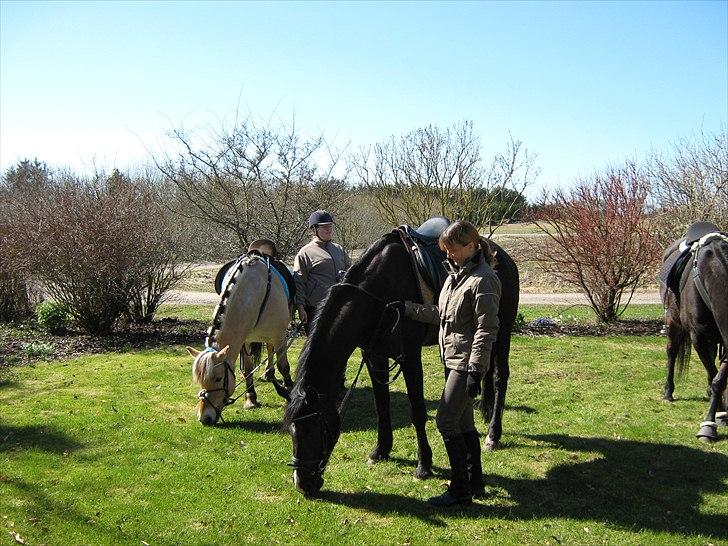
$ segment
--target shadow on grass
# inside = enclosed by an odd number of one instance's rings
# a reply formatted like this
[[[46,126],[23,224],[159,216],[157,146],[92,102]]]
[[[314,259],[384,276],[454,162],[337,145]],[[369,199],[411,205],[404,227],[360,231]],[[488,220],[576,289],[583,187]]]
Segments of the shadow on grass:
[[[44,519],[51,518],[50,514],[77,527],[75,531],[89,529],[89,536],[95,536],[99,534],[104,534],[110,544],[116,544],[124,542],[130,542],[131,537],[125,533],[119,524],[115,528],[101,524],[94,520],[98,519],[90,513],[84,514],[67,502],[61,502],[54,500],[39,487],[18,479],[6,479],[4,483],[15,490],[14,494],[8,489],[10,494],[24,499],[24,509],[26,514],[42,514]]]
[[[281,421],[273,421],[243,420],[242,416],[237,420],[232,415],[226,417],[227,420],[223,423],[218,423],[214,428],[227,429],[233,429],[242,430],[250,432],[264,434],[276,432],[284,432],[282,429]]]
[[[0,378],[0,390],[13,388],[18,386],[18,382],[14,380],[2,378]]]
[[[477,504],[457,511],[435,512],[422,501],[400,495],[380,494],[375,492],[343,493],[324,491],[320,499],[327,502],[337,503],[383,515],[402,514],[415,517],[427,523],[440,526],[444,524],[437,514],[455,514],[463,518],[496,517],[508,520],[525,520],[563,518],[586,521],[596,521],[630,530],[644,529],[683,535],[701,534],[719,540],[728,539],[728,528],[723,515],[701,513],[700,505],[705,494],[726,495],[728,488],[724,483],[728,476],[728,456],[688,447],[642,442],[549,435],[524,436],[549,445],[541,448],[596,453],[598,457],[588,462],[565,463],[553,467],[544,478],[524,479],[488,474],[487,455],[484,463],[488,491],[493,494],[488,505]],[[502,498],[508,502],[498,503],[498,498]]]
[[[342,432],[376,430],[378,426],[377,416],[372,388],[368,386],[354,389],[342,416]],[[412,426],[409,398],[406,393],[397,391],[390,391],[390,410],[392,429],[406,428]],[[429,416],[433,415],[440,400],[426,400],[425,405]]]
[[[728,490],[724,482],[728,477],[728,456],[691,447],[631,441],[549,435],[526,435],[529,439],[550,444],[551,448],[598,453],[598,457],[588,462],[566,463],[553,467],[543,479],[514,479],[486,474],[488,486],[501,488],[514,506],[492,506],[490,514],[508,519],[570,518],[579,520],[600,521],[630,529],[650,529],[655,531],[688,534],[698,533],[721,539],[728,539],[728,527],[723,516],[701,514],[700,505],[705,494],[726,494]]]
[[[84,446],[65,434],[51,429],[45,426],[12,426],[0,424],[0,452],[34,449],[38,449],[49,452],[60,453],[79,449]]]
[[[486,517],[489,512],[489,507],[478,504],[473,504],[467,507],[443,510],[431,507],[425,501],[406,496],[365,491],[361,492],[333,492],[324,490],[318,498],[319,501],[340,504],[352,508],[378,513],[385,516],[403,516],[416,518],[429,525],[436,527],[445,527],[448,523],[441,517],[456,515],[473,518]]]
[[[536,409],[528,406],[522,405],[516,405],[514,406],[506,404],[505,407],[506,410],[520,412],[528,414],[534,414],[539,412]]]

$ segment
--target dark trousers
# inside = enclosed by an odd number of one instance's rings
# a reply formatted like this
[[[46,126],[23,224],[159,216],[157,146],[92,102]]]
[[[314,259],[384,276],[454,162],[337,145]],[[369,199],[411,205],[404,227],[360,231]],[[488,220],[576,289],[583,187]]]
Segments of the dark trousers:
[[[466,371],[452,370],[446,367],[445,372],[446,379],[436,416],[436,426],[443,437],[447,438],[474,431],[475,429],[473,406],[473,400],[467,396],[467,379],[468,375]]]

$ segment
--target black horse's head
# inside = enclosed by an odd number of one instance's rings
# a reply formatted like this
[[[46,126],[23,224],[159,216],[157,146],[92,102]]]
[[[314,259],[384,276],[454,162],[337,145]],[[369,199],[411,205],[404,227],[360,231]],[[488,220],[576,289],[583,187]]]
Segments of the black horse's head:
[[[319,393],[312,386],[304,392],[293,392],[286,413],[285,422],[293,442],[293,455],[291,465],[293,469],[293,481],[296,488],[307,496],[317,495],[323,484],[323,473],[340,433],[340,420],[336,405],[336,397]]]

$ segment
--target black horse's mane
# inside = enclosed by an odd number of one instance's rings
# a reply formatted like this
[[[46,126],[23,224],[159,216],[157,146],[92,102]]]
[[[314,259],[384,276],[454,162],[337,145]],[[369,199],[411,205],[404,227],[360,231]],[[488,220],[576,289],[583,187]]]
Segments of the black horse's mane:
[[[302,384],[306,376],[311,370],[311,363],[315,360],[311,357],[312,345],[308,340],[304,345],[298,360],[295,385],[290,394],[290,400],[286,407],[283,422],[284,429],[288,427],[301,410],[305,400],[305,388]],[[374,258],[378,255],[391,243],[399,240],[395,233],[388,233],[373,242],[353,264],[347,272],[343,280],[344,283],[355,283],[363,280],[365,271]],[[320,331],[329,327],[328,319],[324,317],[323,308],[316,315],[310,326],[309,340],[318,338],[323,333]],[[320,305],[324,308],[329,301],[336,298],[350,290],[348,286],[334,285],[329,290],[325,298]]]

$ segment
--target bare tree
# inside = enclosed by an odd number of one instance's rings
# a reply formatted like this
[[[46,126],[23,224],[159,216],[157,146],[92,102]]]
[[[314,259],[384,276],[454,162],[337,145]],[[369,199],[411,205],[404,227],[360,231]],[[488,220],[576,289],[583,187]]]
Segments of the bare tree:
[[[687,226],[696,221],[712,221],[723,229],[728,229],[728,134],[724,129],[713,135],[700,134],[696,139],[681,139],[669,153],[654,153],[647,159],[647,171],[651,184],[652,205],[655,210],[655,230],[662,243],[666,244],[684,234]]]
[[[166,178],[175,186],[183,204],[175,212],[214,224],[237,237],[241,251],[254,239],[265,237],[273,239],[284,257],[295,253],[307,236],[307,218],[314,209],[325,208],[335,214],[345,207],[346,175],[334,178],[333,171],[341,162],[337,153],[328,148],[322,137],[304,139],[294,124],[259,127],[250,119],[245,119],[228,128],[224,127],[207,135],[189,134],[180,128],[172,132],[171,137],[179,147],[178,153],[155,161]],[[327,164],[322,168],[320,157],[327,154]]]
[[[660,245],[652,233],[646,207],[648,192],[648,181],[634,163],[627,163],[624,167],[608,169],[605,173],[581,180],[569,191],[557,190],[552,197],[546,197],[539,207],[539,215],[535,220],[536,225],[546,235],[547,241],[534,246],[532,250],[536,259],[540,261],[545,271],[583,291],[600,321],[609,322],[616,320],[625,310],[635,290],[655,268],[660,258]]]
[[[522,146],[522,142],[510,139],[505,151],[494,155],[489,164],[484,165],[481,155],[481,145],[470,120],[442,130],[431,125],[375,145],[372,149],[363,151],[356,162],[356,168],[359,179],[373,194],[379,204],[382,219],[394,226],[404,222],[418,224],[435,214],[468,220],[481,227],[489,226],[491,235],[520,205],[519,198],[538,173],[534,168],[535,158]],[[514,190],[513,202],[498,214],[492,204],[504,195],[503,189]]]
[[[0,320],[7,321],[27,318],[32,314],[34,305],[40,298],[40,292],[32,281],[32,267],[27,245],[28,223],[28,214],[44,191],[53,184],[52,175],[46,164],[36,159],[32,161],[26,159],[11,167],[4,173],[0,185]]]

